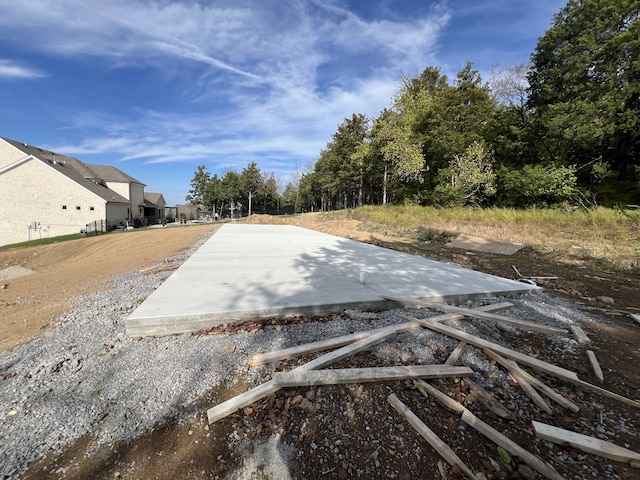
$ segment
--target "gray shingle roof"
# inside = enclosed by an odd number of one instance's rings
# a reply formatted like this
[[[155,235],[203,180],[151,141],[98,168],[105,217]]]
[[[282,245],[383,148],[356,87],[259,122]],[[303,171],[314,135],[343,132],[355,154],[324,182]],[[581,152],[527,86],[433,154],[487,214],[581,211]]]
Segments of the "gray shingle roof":
[[[141,184],[142,183],[114,167],[98,166],[87,164],[73,157],[63,155],[43,149],[38,147],[32,146],[6,138],[0,137],[2,139],[27,155],[31,155],[67,177],[71,180],[108,202],[123,203],[130,203],[129,200],[112,190],[105,185],[105,181],[121,181],[126,183],[133,182]],[[101,177],[102,172],[108,174],[109,180]],[[115,178],[119,178],[124,180],[115,180]]]

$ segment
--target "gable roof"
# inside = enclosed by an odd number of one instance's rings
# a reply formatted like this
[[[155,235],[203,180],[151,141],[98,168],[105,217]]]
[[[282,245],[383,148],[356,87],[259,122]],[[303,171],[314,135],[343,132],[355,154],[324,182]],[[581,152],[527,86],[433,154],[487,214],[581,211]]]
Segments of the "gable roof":
[[[94,168],[95,166],[83,163],[76,158],[56,153],[37,147],[24,144],[1,136],[0,138],[21,151],[27,156],[31,156],[47,165],[76,183],[87,190],[108,202],[123,203],[130,203],[130,201],[121,195],[110,189],[106,186],[105,181]],[[142,183],[125,174],[114,167],[109,167],[132,179],[130,180],[140,184]]]
[[[144,192],[144,197],[145,205],[154,206],[159,206],[161,200],[166,206],[166,201],[161,193],[148,192]]]
[[[141,185],[145,185],[143,183],[118,169],[116,167],[103,165],[90,165],[90,169],[97,174],[97,176],[106,182],[129,183],[136,183]]]

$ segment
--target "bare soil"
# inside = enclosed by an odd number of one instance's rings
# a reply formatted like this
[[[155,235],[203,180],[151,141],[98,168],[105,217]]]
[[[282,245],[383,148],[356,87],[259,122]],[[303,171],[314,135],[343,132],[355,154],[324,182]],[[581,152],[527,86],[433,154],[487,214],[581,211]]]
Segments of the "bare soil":
[[[370,417],[363,412],[386,412],[388,391],[402,392],[397,395],[413,410],[431,416],[441,438],[451,438],[452,446],[464,460],[482,468],[489,478],[539,478],[514,458],[510,464],[502,463],[494,445],[469,428],[460,435],[459,417],[425,399],[407,383],[385,385],[314,387],[283,390],[209,427],[205,409],[248,388],[241,384],[212,391],[202,402],[202,414],[184,426],[169,422],[130,445],[120,445],[86,457],[88,439],[82,439],[62,453],[53,453],[30,467],[23,479],[54,478],[82,479],[87,478],[224,478],[276,433],[282,442],[296,444],[301,456],[288,460],[298,478],[349,478],[378,464],[370,478],[465,478],[448,466],[398,415],[392,425],[384,413]],[[441,242],[424,243],[410,238],[391,237],[360,230],[356,219],[325,220],[321,215],[307,215],[285,219],[255,215],[253,223],[288,223],[456,264],[515,279],[514,264],[523,275],[555,276],[559,279],[538,282],[547,289],[584,306],[605,321],[590,323],[589,336],[605,371],[605,388],[632,398],[640,398],[640,374],[638,370],[640,327],[629,318],[628,313],[640,314],[639,271],[622,271],[590,260],[570,261],[526,247],[510,257],[449,249]],[[159,264],[212,232],[216,224],[130,232],[0,253],[0,269],[15,265],[29,268],[37,273],[2,282],[7,287],[0,290],[1,350],[7,350],[38,335],[54,317],[72,306],[75,296],[103,288],[107,279],[116,275]],[[545,379],[583,407],[577,415],[556,407],[552,419],[542,415],[543,421],[580,431],[616,421],[616,415],[629,417],[630,406]],[[583,478],[581,463],[604,478],[614,474],[624,479],[640,479],[640,470],[568,448],[565,455],[570,464],[563,472],[569,478]],[[527,449],[537,450],[532,432],[516,421],[494,420],[489,421]],[[537,336],[524,335],[519,339],[520,349],[554,363]],[[438,386],[464,403],[474,402],[464,382],[439,381]],[[569,367],[591,383],[597,383],[587,363],[577,361]],[[258,464],[242,478],[267,479],[265,465]],[[620,437],[635,451],[640,451],[640,441],[633,431]],[[339,367],[367,365],[367,353],[335,366]],[[473,407],[480,418],[491,418],[490,412]],[[312,460],[321,453],[330,460],[321,464]],[[595,402],[604,406],[599,412],[588,407]],[[532,408],[528,400],[522,401],[521,408]],[[63,473],[53,474],[61,466],[67,466]],[[336,421],[344,413],[347,423]],[[450,352],[441,352],[443,362]],[[550,452],[535,452],[543,457]],[[638,424],[640,415],[633,413]]]

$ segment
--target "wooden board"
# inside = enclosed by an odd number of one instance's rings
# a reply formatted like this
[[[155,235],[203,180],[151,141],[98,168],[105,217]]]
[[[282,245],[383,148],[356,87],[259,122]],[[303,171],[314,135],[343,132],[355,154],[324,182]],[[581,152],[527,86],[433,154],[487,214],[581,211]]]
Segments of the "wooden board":
[[[420,365],[418,366],[403,366],[354,368],[302,371],[278,372],[273,375],[273,382],[282,387],[322,385],[379,382],[413,379],[418,378],[431,378],[466,377],[473,375],[474,371],[467,367],[459,367],[439,365]]]
[[[640,315],[634,314],[629,314],[631,318],[635,320],[639,325],[640,323]]]
[[[244,407],[249,405],[279,390],[281,388],[271,380],[263,384],[213,407],[207,411],[207,414],[209,423],[213,423]],[[323,367],[366,349],[375,344],[379,343],[390,336],[395,334],[394,328],[385,328],[376,334],[354,343],[343,347],[337,350],[321,356],[297,368],[293,371],[304,371]]]
[[[588,350],[587,353],[588,358],[591,364],[593,370],[596,377],[601,383],[604,382],[603,372],[597,359],[594,352],[592,350]]]
[[[364,331],[301,345],[271,352],[257,354],[253,356],[250,362],[251,367],[285,359],[295,358],[303,355],[340,347],[365,338],[376,333],[380,332],[383,328]],[[505,302],[498,303],[479,307],[478,310],[489,312],[493,312],[502,310],[513,307],[513,303]],[[412,322],[405,322],[393,326],[397,333],[401,333],[421,328]],[[447,314],[431,318],[434,321],[440,322],[458,320],[465,317],[461,315]]]
[[[548,326],[510,318],[488,312],[483,312],[476,310],[436,303],[420,300],[407,299],[382,295],[382,298],[403,303],[410,303],[449,313],[453,313],[463,315],[467,317],[477,318],[498,323],[506,324],[529,330],[566,337],[569,335],[569,330]]]
[[[469,385],[471,394],[475,396],[477,400],[489,410],[501,418],[510,419],[514,417],[513,413],[505,407],[496,399],[494,395],[489,392],[480,385],[469,378],[465,378],[463,382]]]
[[[506,368],[511,368],[517,370],[519,374],[523,377],[536,389],[560,405],[574,412],[578,412],[580,408],[578,405],[558,393],[540,380],[519,367],[515,361],[506,359],[489,349],[484,349],[485,353]]]
[[[507,357],[536,369],[557,377],[570,381],[578,380],[577,374],[569,370],[551,364],[492,342],[483,339],[454,328],[450,326],[439,323],[431,322],[427,319],[419,319],[411,317],[406,317],[411,321],[415,322],[425,327],[438,332],[469,343],[480,348],[487,348]]]
[[[570,328],[575,336],[579,344],[584,345],[589,345],[591,344],[591,340],[582,328],[578,326],[574,325],[570,325]]]
[[[461,355],[464,348],[467,344],[465,341],[460,341],[458,344],[449,356],[445,362],[445,365],[454,365],[457,361],[460,356]]]
[[[480,420],[461,404],[426,382],[421,381],[414,381],[414,385],[426,396],[431,396],[444,406],[456,412],[462,413],[462,420],[470,426],[495,443],[503,448],[512,455],[519,457],[529,466],[546,477],[552,480],[562,480],[563,478],[553,467],[535,455],[529,452],[492,427]]]
[[[474,474],[445,442],[441,439],[425,424],[403,403],[399,400],[395,394],[391,394],[388,398],[388,401],[416,430],[448,463],[454,467],[458,467],[470,480],[477,480]]]
[[[522,374],[522,370],[506,361],[506,359],[500,358],[499,363],[505,367],[525,393],[534,403],[538,407],[550,415],[554,414],[550,407],[529,382],[527,376]],[[494,353],[487,349],[484,350],[484,351],[498,361],[499,355]]]
[[[562,445],[567,445],[605,458],[624,463],[640,462],[640,453],[618,446],[613,443],[553,426],[539,422],[533,421],[532,424],[537,437],[549,441]]]

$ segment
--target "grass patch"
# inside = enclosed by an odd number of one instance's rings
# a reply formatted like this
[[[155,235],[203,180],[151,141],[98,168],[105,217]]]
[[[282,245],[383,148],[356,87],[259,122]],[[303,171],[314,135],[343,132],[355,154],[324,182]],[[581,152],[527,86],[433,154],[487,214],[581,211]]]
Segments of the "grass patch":
[[[0,251],[4,251],[12,249],[28,248],[29,247],[45,245],[74,240],[82,238],[86,238],[84,234],[69,234],[71,235],[66,235],[48,238],[32,240],[32,241],[18,243],[0,246]]]
[[[569,259],[593,259],[606,261],[618,268],[628,269],[640,266],[640,211],[603,208],[569,211],[549,209],[536,209],[520,210],[500,208],[478,209],[452,208],[448,209],[414,206],[366,206],[349,211],[349,216],[365,225],[368,231],[382,231],[423,241],[443,241],[450,235],[466,234],[496,240],[522,243],[542,252],[558,254]]]

